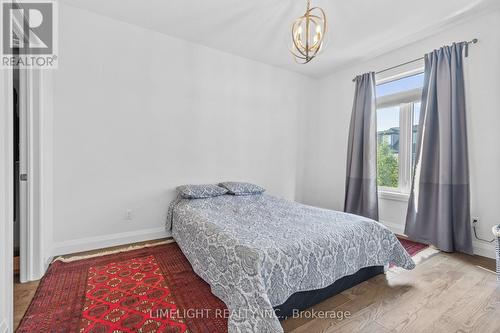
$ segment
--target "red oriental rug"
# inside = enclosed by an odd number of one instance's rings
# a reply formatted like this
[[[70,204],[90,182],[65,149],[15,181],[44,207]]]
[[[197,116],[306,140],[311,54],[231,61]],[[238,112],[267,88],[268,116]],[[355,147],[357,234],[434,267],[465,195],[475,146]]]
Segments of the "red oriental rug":
[[[209,285],[196,275],[176,243],[166,244],[70,262],[54,261],[43,278],[29,307],[16,332],[38,333],[51,332],[109,333],[114,332],[170,332],[181,333],[185,332],[206,333],[227,332],[226,305],[211,293]],[[403,245],[412,256],[424,249],[428,246],[400,238]]]
[[[406,250],[412,257],[414,256],[423,250],[429,247],[428,245],[416,242],[406,239],[398,237],[398,239]]]
[[[42,280],[30,305],[16,332],[38,333],[49,332],[90,332],[94,333],[119,332],[177,332],[200,332],[206,333],[227,331],[227,320],[223,314],[226,308],[225,304],[211,293],[209,285],[196,275],[176,243],[172,243],[70,262],[57,261],[51,264]]]

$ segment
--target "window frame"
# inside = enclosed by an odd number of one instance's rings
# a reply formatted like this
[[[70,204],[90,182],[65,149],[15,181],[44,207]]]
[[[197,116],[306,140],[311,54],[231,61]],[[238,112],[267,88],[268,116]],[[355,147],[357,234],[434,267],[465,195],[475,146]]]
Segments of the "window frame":
[[[398,173],[398,188],[378,186],[378,191],[379,197],[387,199],[405,201],[408,199],[411,189],[412,167],[412,149],[414,114],[414,105],[421,101],[422,88],[414,89],[384,96],[377,98],[376,113],[380,108],[395,107],[399,107],[399,124],[400,132],[399,136]],[[389,80],[381,80],[377,82],[377,85],[401,79],[410,76],[421,74],[424,70],[416,70],[404,75],[398,75],[393,77]]]

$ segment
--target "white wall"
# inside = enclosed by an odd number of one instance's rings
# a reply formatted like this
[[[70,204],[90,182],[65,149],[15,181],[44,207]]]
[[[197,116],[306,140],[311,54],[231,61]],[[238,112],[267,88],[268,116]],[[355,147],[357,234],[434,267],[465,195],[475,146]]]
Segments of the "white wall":
[[[245,180],[263,185],[271,193],[294,200],[297,184],[301,112],[306,110],[309,86],[314,80],[284,70],[210,49],[66,5],[61,3],[59,27],[59,68],[53,72],[54,105],[53,114],[54,138],[54,210],[52,255],[165,236],[164,225],[168,202],[174,197],[174,187],[187,183],[211,183],[227,180]],[[132,220],[125,220],[127,208],[132,210]]]
[[[320,107],[315,114],[311,112],[311,120],[308,126],[305,155],[307,162],[304,170],[301,200],[309,204],[335,209],[343,209],[347,140],[354,88],[351,80],[355,75],[369,71],[375,71],[411,60],[445,44],[453,42],[478,38],[479,43],[470,47],[470,55],[467,59],[467,89],[469,149],[471,174],[471,214],[481,219],[478,231],[485,238],[491,238],[491,227],[499,223],[498,206],[500,199],[500,150],[497,146],[500,141],[500,110],[498,102],[498,95],[500,91],[500,64],[499,60],[500,48],[500,40],[497,35],[500,30],[500,12],[494,12],[469,20],[411,45],[360,64],[343,69],[321,80],[320,85]],[[407,202],[384,200],[380,200],[380,219],[397,231],[403,230]],[[474,241],[475,253],[494,256],[493,246]]]
[[[472,192],[472,214],[481,218],[480,233],[489,239],[491,225],[496,223],[495,203],[499,200],[500,179],[495,172],[500,164],[500,154],[487,142],[499,142],[500,134],[496,131],[500,118],[494,98],[499,90],[500,69],[497,59],[500,43],[495,34],[500,26],[498,12],[468,21],[407,47],[339,71],[321,80],[315,80],[270,66],[200,46],[70,6],[62,3],[60,7],[60,67],[51,74],[54,104],[52,118],[54,147],[53,154],[53,225],[47,238],[50,242],[47,256],[166,236],[164,221],[168,202],[173,198],[175,186],[185,183],[201,183],[232,179],[248,180],[264,185],[273,194],[327,208],[342,209],[344,196],[345,160],[353,91],[352,77],[357,74],[394,65],[422,55],[443,44],[477,37],[481,41],[470,49],[468,77],[469,130]],[[398,232],[404,229],[405,201],[380,200],[380,218]],[[479,253],[492,255],[492,248],[475,242]],[[132,209],[132,220],[125,219],[127,209]]]

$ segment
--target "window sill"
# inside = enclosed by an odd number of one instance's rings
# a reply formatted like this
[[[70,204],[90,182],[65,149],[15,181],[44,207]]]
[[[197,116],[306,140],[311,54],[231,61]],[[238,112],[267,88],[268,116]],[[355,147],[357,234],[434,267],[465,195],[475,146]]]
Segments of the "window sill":
[[[409,200],[409,194],[405,193],[398,192],[384,191],[379,191],[378,193],[378,197],[381,199],[406,202]]]

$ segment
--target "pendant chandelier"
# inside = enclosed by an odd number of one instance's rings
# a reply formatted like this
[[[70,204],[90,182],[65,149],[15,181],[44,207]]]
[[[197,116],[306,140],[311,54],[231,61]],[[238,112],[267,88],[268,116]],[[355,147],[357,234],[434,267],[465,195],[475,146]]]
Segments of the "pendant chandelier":
[[[325,13],[323,9],[319,7],[310,8],[310,0],[307,0],[307,8],[305,14],[295,20],[291,27],[292,33],[292,47],[290,51],[297,63],[305,64],[309,62],[319,54],[323,47],[326,33],[327,31],[327,22]]]

